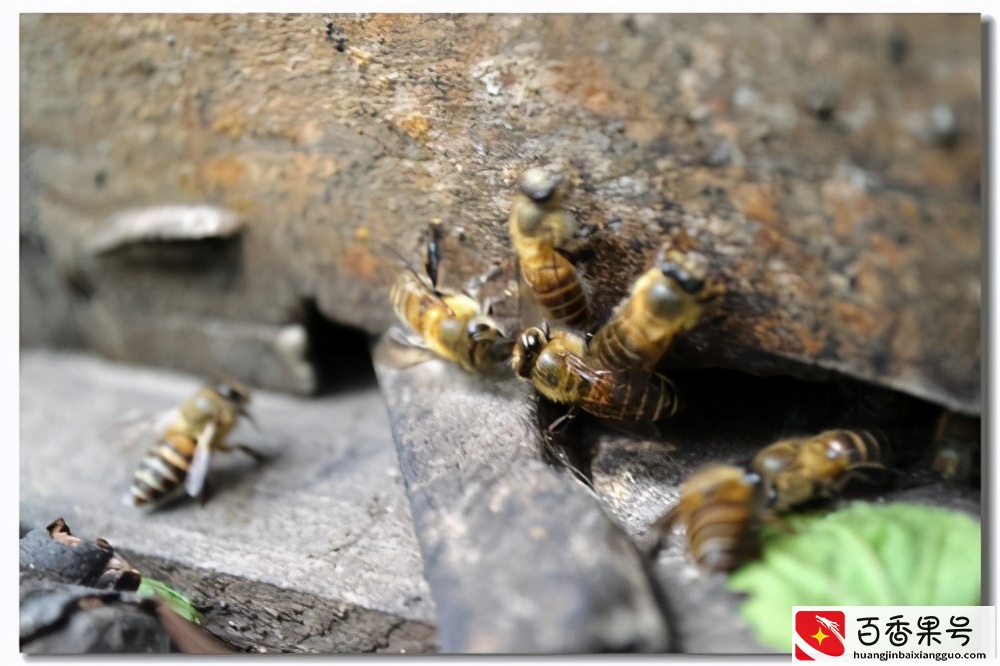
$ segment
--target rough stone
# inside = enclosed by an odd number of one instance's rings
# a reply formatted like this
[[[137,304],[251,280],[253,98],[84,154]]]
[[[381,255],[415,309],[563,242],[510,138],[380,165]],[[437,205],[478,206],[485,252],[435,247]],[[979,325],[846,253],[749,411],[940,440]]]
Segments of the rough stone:
[[[973,415],[980,411],[981,18],[977,16],[448,15],[240,15],[23,15],[21,19],[22,238],[41,238],[47,264],[22,261],[22,296],[55,291],[70,307],[22,309],[22,344],[65,344],[76,339],[117,358],[170,365],[182,362],[183,321],[219,320],[278,327],[302,323],[312,302],[327,319],[381,333],[393,319],[385,294],[393,272],[371,241],[387,243],[416,263],[426,222],[439,217],[452,232],[445,242],[447,281],[458,286],[496,262],[508,283],[515,275],[505,223],[513,181],[528,166],[558,162],[574,187],[571,202],[592,250],[579,264],[600,314],[612,308],[664,239],[706,254],[728,292],[718,315],[680,343],[669,363],[815,378],[841,373],[889,386]],[[238,239],[222,243],[192,242],[182,253],[112,268],[87,252],[89,238],[116,212],[146,207],[205,204],[230,211],[246,223]],[[836,93],[836,104],[809,105],[809,88],[820,83]],[[247,352],[235,374],[250,376],[256,353]],[[303,383],[274,379],[274,388],[302,390]],[[226,333],[217,349],[237,345]],[[149,338],[147,348],[125,342]]]
[[[439,643],[442,652],[479,653],[580,653],[618,651],[660,652],[669,649],[672,633],[663,615],[662,604],[639,551],[603,511],[582,485],[546,465],[537,454],[541,446],[529,393],[512,380],[493,387],[435,359],[402,370],[377,362],[377,373],[388,404],[400,462],[410,498],[416,531],[424,554],[425,572],[438,609]]]
[[[27,527],[43,527],[61,515],[77,534],[108,539],[136,567],[133,556],[159,559],[229,581],[253,581],[240,598],[252,598],[252,585],[270,586],[268,600],[276,608],[297,602],[306,610],[315,598],[349,611],[364,609],[380,612],[387,627],[402,623],[435,624],[435,610],[421,572],[421,562],[382,400],[370,370],[352,375],[351,383],[321,397],[308,400],[256,391],[250,409],[261,431],[240,425],[231,437],[271,456],[259,465],[239,452],[213,456],[210,477],[211,496],[203,506],[186,499],[149,514],[122,503],[136,466],[147,448],[132,436],[149,416],[176,406],[198,388],[202,379],[165,372],[117,365],[92,358],[46,352],[24,352],[20,363],[20,520]],[[310,650],[271,637],[260,644]],[[220,586],[207,585],[204,599],[215,599]]]
[[[137,606],[135,596],[127,593],[106,592],[78,585],[62,584],[22,574],[20,582],[20,650],[25,655],[65,655],[123,653],[166,653],[171,651],[170,637],[155,616]]]

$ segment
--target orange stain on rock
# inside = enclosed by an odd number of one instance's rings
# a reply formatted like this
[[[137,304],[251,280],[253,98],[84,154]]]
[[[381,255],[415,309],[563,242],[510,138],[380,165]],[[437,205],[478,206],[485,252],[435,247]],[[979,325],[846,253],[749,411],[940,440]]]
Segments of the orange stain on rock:
[[[412,138],[423,143],[426,142],[431,126],[430,120],[424,116],[419,114],[414,114],[398,122],[398,126],[407,134]]]
[[[663,121],[655,119],[639,119],[626,121],[625,126],[625,135],[630,139],[639,143],[646,143],[654,140],[666,134],[666,125]]]
[[[202,167],[200,175],[204,183],[211,185],[220,185],[225,187],[229,187],[233,185],[242,178],[245,172],[245,168],[240,162],[238,158],[230,156],[209,159]]]
[[[773,225],[781,220],[781,213],[777,210],[778,198],[772,187],[756,183],[744,183],[735,188],[732,197],[734,202],[746,217],[757,220],[766,224]]]
[[[293,143],[297,146],[305,146],[314,145],[320,143],[324,137],[325,133],[316,120],[309,120],[296,130],[292,138]]]
[[[556,87],[571,98],[575,98],[586,108],[592,112],[603,117],[624,117],[628,116],[623,91],[613,80],[608,65],[596,58],[586,57],[567,61],[563,66],[553,67],[552,71],[559,76],[560,80]]]
[[[853,330],[867,339],[871,337],[878,329],[878,319],[867,309],[856,303],[843,300],[835,300],[831,305],[831,313],[837,322],[845,327],[844,330]]]
[[[808,357],[815,358],[823,349],[825,345],[825,340],[818,336],[805,324],[800,322],[796,322],[789,327],[795,335],[800,344],[802,352]]]
[[[365,244],[354,244],[347,249],[343,256],[343,265],[346,272],[353,276],[366,281],[371,281],[375,278],[378,267],[380,263],[380,258],[371,252]]]
[[[885,260],[886,264],[890,269],[895,270],[899,268],[900,260],[900,254],[896,245],[882,234],[873,233],[870,238],[871,245],[874,250],[881,258]]]
[[[835,234],[842,236],[849,236],[856,224],[875,214],[875,204],[865,191],[843,180],[836,179],[824,182],[821,187],[821,193],[825,209],[833,218],[833,230]]]
[[[236,108],[228,107],[221,110],[219,114],[212,123],[212,131],[218,134],[228,134],[232,140],[237,140],[244,134],[249,124],[249,120]]]

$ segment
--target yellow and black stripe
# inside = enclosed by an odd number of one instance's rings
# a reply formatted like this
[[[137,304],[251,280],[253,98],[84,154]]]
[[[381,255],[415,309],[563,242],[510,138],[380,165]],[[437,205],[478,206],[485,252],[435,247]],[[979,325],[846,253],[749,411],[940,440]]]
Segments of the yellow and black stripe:
[[[182,434],[172,434],[164,438],[158,445],[151,449],[135,471],[131,488],[131,496],[134,504],[138,506],[153,505],[177,492],[185,483],[197,443],[193,438]]]

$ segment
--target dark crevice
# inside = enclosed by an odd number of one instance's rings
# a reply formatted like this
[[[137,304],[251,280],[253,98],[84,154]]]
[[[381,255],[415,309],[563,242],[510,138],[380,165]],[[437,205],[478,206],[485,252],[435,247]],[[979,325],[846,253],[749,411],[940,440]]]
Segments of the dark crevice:
[[[316,395],[326,395],[372,387],[377,385],[371,358],[372,339],[369,334],[358,328],[336,324],[324,316],[319,310],[314,299],[305,299],[304,308],[304,324],[308,331],[309,345],[307,359],[316,371],[317,383]]]
[[[937,405],[891,390],[856,381],[812,382],[786,377],[760,377],[729,369],[669,370],[668,375],[677,387],[685,406],[677,415],[654,424],[635,425],[598,419],[576,409],[569,417],[567,408],[539,399],[536,413],[545,449],[540,455],[548,462],[591,480],[592,466],[600,455],[603,474],[612,473],[619,465],[634,466],[636,452],[627,446],[604,447],[601,443],[609,438],[618,442],[650,440],[664,442],[663,452],[651,449],[648,454],[652,469],[674,447],[707,459],[725,452],[747,456],[772,443],[785,438],[814,435],[835,428],[872,429],[884,434],[892,456],[885,461],[899,472],[898,484],[936,482],[943,476],[930,470],[931,466],[955,469],[955,482],[978,483],[979,420],[950,414],[951,427],[943,437],[937,434],[944,411]]]

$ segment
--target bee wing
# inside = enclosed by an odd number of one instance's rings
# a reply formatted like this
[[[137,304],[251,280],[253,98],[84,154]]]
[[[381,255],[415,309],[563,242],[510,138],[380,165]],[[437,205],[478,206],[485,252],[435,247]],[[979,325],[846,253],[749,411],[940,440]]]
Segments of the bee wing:
[[[536,302],[534,292],[531,287],[524,278],[524,274],[521,268],[521,262],[519,258],[515,261],[515,267],[517,275],[518,293],[518,306],[521,324],[522,328],[536,326],[540,326],[544,319],[544,317]]]
[[[565,350],[561,350],[554,352],[547,350],[547,353],[556,353],[564,360],[569,370],[574,373],[578,374],[592,382],[602,382],[613,376],[614,372],[587,361],[576,354]]]
[[[408,333],[397,327],[391,327],[374,350],[374,363],[390,368],[403,369],[428,361],[437,357],[424,343],[417,335]]]
[[[217,422],[213,419],[206,425],[197,441],[195,450],[185,482],[185,489],[189,496],[197,497],[201,494],[208,471],[211,452],[217,430]]]
[[[103,442],[109,443],[115,448],[123,452],[139,448],[148,449],[155,445],[169,427],[180,415],[180,409],[176,407],[155,412],[135,412],[127,414],[101,431],[100,437]]]
[[[607,386],[607,390],[594,391],[592,395],[605,396],[598,400],[591,399],[588,395],[580,396],[579,406],[586,411],[593,413],[603,412],[609,399],[613,397],[616,386],[625,381],[624,373],[595,366],[573,353],[565,352],[560,354],[565,361],[568,371],[581,377],[592,386]]]
[[[679,518],[679,503],[663,514],[650,524],[648,531],[660,535],[665,535],[671,532],[675,527]]]
[[[573,354],[566,353],[564,357],[569,370],[584,378],[590,385],[604,387],[592,393],[600,398],[592,399],[587,395],[581,396],[579,406],[593,414],[600,414],[606,412],[609,406],[621,407],[626,400],[631,388],[645,386],[656,373],[641,368],[617,369],[609,369],[597,367]],[[655,424],[639,421],[623,421],[613,418],[602,417],[602,422],[607,426],[629,436],[647,439],[658,439],[662,433]]]

